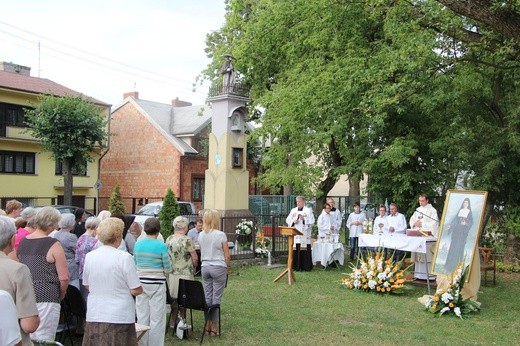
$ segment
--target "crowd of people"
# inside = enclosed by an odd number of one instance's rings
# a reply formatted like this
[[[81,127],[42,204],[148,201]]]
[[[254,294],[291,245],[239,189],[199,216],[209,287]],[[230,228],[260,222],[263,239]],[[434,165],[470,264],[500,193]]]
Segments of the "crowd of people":
[[[0,328],[0,345],[32,345],[31,340],[55,340],[61,313],[61,302],[71,289],[79,291],[86,310],[86,319],[78,321],[74,331],[83,336],[83,345],[163,345],[166,326],[166,289],[176,299],[179,279],[193,279],[200,260],[207,306],[220,304],[230,267],[230,255],[226,234],[219,230],[220,214],[215,210],[207,210],[188,237],[188,220],[180,215],[172,221],[173,234],[164,241],[161,234],[160,223],[157,218],[148,218],[142,227],[130,217],[103,211],[96,217],[86,218],[84,209],[78,209],[74,214],[62,213],[52,207],[35,208],[25,207],[15,199],[6,203],[5,215],[0,216],[0,309],[6,317]],[[205,335],[219,335],[219,315],[211,315],[205,327]],[[176,304],[172,304],[173,326],[187,316]],[[135,326],[136,322],[151,328],[138,342]],[[194,247],[200,248],[200,259]]]

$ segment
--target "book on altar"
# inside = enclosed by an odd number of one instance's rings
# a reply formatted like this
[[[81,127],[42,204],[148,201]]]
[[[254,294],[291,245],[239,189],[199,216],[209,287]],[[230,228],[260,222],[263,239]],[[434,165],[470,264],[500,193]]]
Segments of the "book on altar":
[[[408,229],[406,230],[406,234],[407,236],[420,237],[425,237],[432,236],[432,232],[430,231],[415,229]]]

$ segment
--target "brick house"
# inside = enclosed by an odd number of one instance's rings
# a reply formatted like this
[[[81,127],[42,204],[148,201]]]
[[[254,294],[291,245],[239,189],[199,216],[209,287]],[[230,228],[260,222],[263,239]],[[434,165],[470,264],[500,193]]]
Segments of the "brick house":
[[[99,197],[100,209],[107,209],[110,195],[118,182],[127,212],[134,212],[144,204],[162,199],[168,188],[172,188],[178,200],[193,202],[199,211],[203,206],[205,171],[208,167],[207,158],[202,155],[211,124],[211,106],[194,106],[190,103],[176,99],[170,104],[161,103],[139,99],[138,92],[124,93],[123,102],[114,108],[111,115],[110,148],[101,161],[101,181],[102,185]],[[255,176],[256,172],[253,165],[249,164],[250,178]],[[250,193],[254,193],[254,186],[250,183]]]

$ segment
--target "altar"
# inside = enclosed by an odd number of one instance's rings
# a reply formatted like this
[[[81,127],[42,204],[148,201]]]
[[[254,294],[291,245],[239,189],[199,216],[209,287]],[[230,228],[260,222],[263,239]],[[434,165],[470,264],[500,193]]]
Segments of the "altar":
[[[437,239],[432,237],[420,237],[401,235],[402,234],[386,235],[359,234],[358,239],[358,246],[361,247],[377,248],[381,247],[385,248],[411,252],[419,255],[414,257],[416,258],[415,264],[414,277],[417,279],[427,280],[428,289],[430,292],[430,281],[436,278],[428,272],[431,265],[431,259],[432,257],[430,253],[434,247]],[[423,261],[426,257],[427,261]]]
[[[316,241],[318,242],[314,242],[312,249],[312,261],[314,265],[319,261],[325,268],[334,261],[338,261],[342,266],[344,263],[344,246],[340,243],[322,242]]]

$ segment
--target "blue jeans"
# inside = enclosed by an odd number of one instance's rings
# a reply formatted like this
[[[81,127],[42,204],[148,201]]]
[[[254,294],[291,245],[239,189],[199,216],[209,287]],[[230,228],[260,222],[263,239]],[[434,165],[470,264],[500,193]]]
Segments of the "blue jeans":
[[[358,237],[350,237],[350,260],[353,261],[357,254],[358,250]]]

